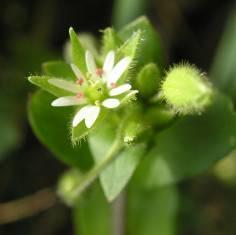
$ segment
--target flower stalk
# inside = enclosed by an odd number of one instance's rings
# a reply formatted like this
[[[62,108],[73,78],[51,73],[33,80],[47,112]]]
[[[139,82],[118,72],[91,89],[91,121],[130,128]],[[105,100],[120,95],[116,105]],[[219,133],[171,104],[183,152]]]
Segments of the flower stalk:
[[[89,171],[79,180],[78,185],[73,187],[73,189],[69,192],[64,192],[62,188],[58,193],[62,198],[63,200],[69,204],[73,204],[73,203],[78,197],[82,192],[86,190],[88,186],[92,184],[98,177],[101,172],[114,160],[123,147],[124,146],[119,135],[115,140],[108,153],[107,154],[100,163],[98,163]]]

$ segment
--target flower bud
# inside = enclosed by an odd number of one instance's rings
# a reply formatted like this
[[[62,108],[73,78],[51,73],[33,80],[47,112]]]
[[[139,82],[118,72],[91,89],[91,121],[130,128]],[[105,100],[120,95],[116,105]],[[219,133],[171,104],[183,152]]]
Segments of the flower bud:
[[[175,66],[167,72],[164,80],[162,86],[162,94],[167,103],[177,112],[183,114],[200,113],[204,110],[206,106],[210,104],[213,92],[210,85],[207,80],[204,74],[203,74],[195,67],[191,65],[187,64],[181,64],[176,66]]]
[[[72,169],[68,171],[60,178],[58,185],[57,192],[58,194],[65,203],[72,206],[77,198],[74,197],[74,190],[78,185],[81,179],[82,175],[78,170]]]
[[[137,78],[135,85],[137,89],[138,89],[141,96],[145,97],[149,97],[156,93],[158,88],[160,85],[161,77],[160,72],[158,68],[154,63],[150,63],[150,64],[145,65],[141,70],[138,75]]]

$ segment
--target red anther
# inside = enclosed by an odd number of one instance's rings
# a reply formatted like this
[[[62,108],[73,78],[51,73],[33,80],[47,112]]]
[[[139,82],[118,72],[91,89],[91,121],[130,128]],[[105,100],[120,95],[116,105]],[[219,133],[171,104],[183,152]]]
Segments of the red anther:
[[[77,92],[76,98],[81,98],[85,95],[81,92],[79,92],[78,94]]]
[[[81,78],[77,80],[76,83],[76,84],[81,85],[84,83],[84,80]]]
[[[114,88],[118,87],[117,86],[116,83],[111,83],[111,87]]]
[[[101,68],[97,68],[96,71],[96,75],[100,76],[100,78],[103,74],[103,69]]]

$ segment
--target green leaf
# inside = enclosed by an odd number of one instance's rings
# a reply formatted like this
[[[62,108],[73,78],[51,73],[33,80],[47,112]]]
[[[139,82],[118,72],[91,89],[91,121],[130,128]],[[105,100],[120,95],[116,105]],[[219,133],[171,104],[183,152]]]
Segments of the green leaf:
[[[148,1],[144,0],[116,0],[114,1],[113,16],[113,24],[117,27],[119,28],[130,22],[140,15],[144,14],[148,5]]]
[[[43,70],[45,74],[45,75],[62,78],[70,80],[75,80],[76,78],[76,77],[71,68],[70,65],[62,61],[51,61],[49,62],[43,63]]]
[[[108,200],[111,201],[117,196],[129,181],[140,160],[144,153],[145,149],[145,144],[137,144],[139,145],[134,145],[126,148],[117,155],[116,159],[112,162],[104,169],[100,175],[100,179],[103,189]],[[89,137],[89,145],[96,163],[99,164],[109,151],[112,145],[115,140],[116,132],[116,128],[106,122],[100,129],[93,133]]]
[[[69,31],[70,38],[71,44],[71,48],[72,62],[79,67],[80,71],[81,70],[85,75],[87,71],[85,59],[85,51],[80,42],[78,36],[73,29],[74,28],[70,28]]]
[[[45,76],[32,76],[28,77],[28,79],[31,83],[35,85],[52,94],[57,97],[66,96],[74,95],[74,93],[67,91],[63,89],[57,87],[53,85],[48,82],[49,79],[62,79],[64,78],[60,78]]]
[[[135,187],[130,187],[128,191],[127,206],[127,217],[126,221],[127,227],[127,235],[165,235],[172,235],[176,234],[177,217],[178,207],[178,193],[174,185],[167,187],[162,187],[158,189],[150,190],[140,190]],[[145,175],[142,176],[145,177]]]
[[[214,102],[203,115],[185,117],[181,118],[173,124],[170,128],[166,129],[158,134],[156,140],[157,145],[153,148],[142,163],[137,175],[137,179],[140,181],[143,177],[143,171],[148,172],[148,173],[145,177],[145,184],[150,186],[150,187],[163,185],[176,182],[182,179],[190,177],[200,173],[206,170],[218,160],[221,159],[231,152],[236,146],[236,116],[233,110],[233,106],[229,99],[219,94],[215,98]]]
[[[129,24],[119,31],[119,36],[120,36],[122,40],[127,40],[132,34],[138,30],[142,30],[142,40],[139,46],[139,58],[136,65],[138,67],[148,63],[153,62],[159,64],[160,66],[163,65],[163,55],[160,38],[156,31],[155,30],[146,17],[140,17],[134,21]]]
[[[235,101],[236,97],[236,58],[235,56],[236,54],[236,10],[234,7],[233,11],[228,20],[225,31],[223,35],[217,52],[212,66],[211,71],[212,82],[220,89],[230,96],[234,98]]]
[[[86,169],[91,166],[91,156],[86,143],[81,144],[79,147],[73,146],[70,140],[69,131],[70,133],[69,125],[71,121],[70,119],[74,111],[72,108],[59,108],[51,107],[50,104],[54,97],[43,91],[37,91],[31,98],[28,107],[28,114],[30,123],[34,132],[41,142],[51,150],[55,155],[58,158],[69,165],[81,168],[82,169]]]
[[[112,234],[111,209],[105,198],[100,186],[96,183],[88,190],[84,193],[78,202],[74,210],[74,220],[75,234],[80,235],[92,235],[97,234],[108,235]]]
[[[103,31],[103,36],[102,41],[103,43],[102,52],[104,56],[111,50],[115,50],[121,46],[122,45],[122,41],[117,34],[114,29],[110,28],[108,28]]]

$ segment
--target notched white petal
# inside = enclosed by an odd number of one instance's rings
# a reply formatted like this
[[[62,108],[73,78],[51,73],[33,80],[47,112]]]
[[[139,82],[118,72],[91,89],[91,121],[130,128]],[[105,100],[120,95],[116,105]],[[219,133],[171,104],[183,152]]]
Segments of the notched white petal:
[[[130,57],[126,57],[124,58],[117,63],[111,72],[108,78],[108,84],[116,83],[128,67],[131,61],[131,58]]]
[[[49,78],[48,83],[54,86],[64,90],[69,91],[76,94],[76,92],[77,94],[80,90],[79,86],[72,82],[67,81],[62,79],[50,79]]]
[[[86,104],[87,102],[85,98],[78,98],[74,96],[67,96],[65,97],[61,97],[55,100],[50,104],[55,107],[68,106],[79,105]]]
[[[74,73],[78,79],[81,78],[83,78],[84,77],[82,73],[78,67],[74,64],[71,64],[71,67]]]
[[[116,96],[124,93],[130,90],[131,89],[131,85],[127,83],[128,84],[124,84],[115,88],[111,89],[109,93],[110,96]]]
[[[110,51],[107,55],[104,62],[103,69],[105,73],[110,73],[112,70],[114,65],[115,57],[115,53],[114,51]]]
[[[87,113],[90,106],[86,106],[82,108],[76,113],[76,115],[74,117],[72,124],[73,127],[76,127],[84,118],[85,120],[85,117]]]
[[[118,99],[112,98],[107,98],[109,99],[105,99],[102,103],[103,106],[107,108],[111,108],[110,109],[118,107],[120,105],[120,101]]]
[[[86,61],[87,69],[89,73],[94,74],[96,73],[96,66],[94,58],[91,52],[90,51],[86,51],[85,57]]]
[[[91,128],[92,126],[95,122],[98,117],[98,116],[100,112],[100,107],[93,105],[95,106],[90,106],[86,112],[85,119],[85,124],[87,128]]]

